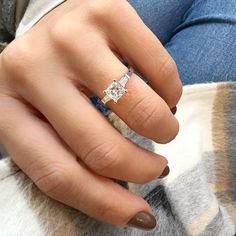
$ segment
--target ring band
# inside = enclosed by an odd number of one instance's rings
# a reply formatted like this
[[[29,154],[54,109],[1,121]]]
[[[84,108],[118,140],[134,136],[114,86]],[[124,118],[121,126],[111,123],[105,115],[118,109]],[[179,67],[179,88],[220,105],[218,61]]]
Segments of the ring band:
[[[125,87],[128,81],[131,77],[134,72],[133,68],[129,68],[129,71],[119,80],[113,80],[113,82],[108,86],[106,90],[103,91],[105,95],[102,99],[101,102],[104,104],[106,104],[108,101],[113,100],[114,103],[117,103],[120,98],[126,93],[129,91],[125,88]]]

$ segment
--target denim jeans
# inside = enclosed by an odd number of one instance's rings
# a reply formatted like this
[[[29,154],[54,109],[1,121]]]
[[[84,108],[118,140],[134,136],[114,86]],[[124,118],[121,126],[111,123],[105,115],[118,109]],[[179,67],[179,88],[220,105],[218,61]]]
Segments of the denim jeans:
[[[145,23],[154,33],[159,39],[176,62],[179,70],[180,77],[184,85],[200,83],[227,81],[236,81],[236,0],[129,0],[129,2],[136,10]],[[90,99],[104,115],[109,114],[109,109],[99,103],[97,96]]]
[[[178,67],[179,73],[183,84],[190,84],[211,82],[224,81],[236,81],[236,0],[129,0],[130,4],[136,9],[138,13],[145,23],[155,34],[165,46],[176,62]]]

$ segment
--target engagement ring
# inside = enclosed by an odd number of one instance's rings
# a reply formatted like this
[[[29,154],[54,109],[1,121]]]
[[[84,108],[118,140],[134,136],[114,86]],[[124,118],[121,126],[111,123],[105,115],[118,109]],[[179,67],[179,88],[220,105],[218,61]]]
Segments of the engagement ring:
[[[125,86],[130,78],[134,72],[133,68],[129,68],[129,71],[119,80],[113,80],[113,81],[104,92],[105,96],[101,99],[102,103],[106,104],[108,101],[113,100],[114,103],[117,103],[120,98],[126,93],[129,91],[125,88]]]

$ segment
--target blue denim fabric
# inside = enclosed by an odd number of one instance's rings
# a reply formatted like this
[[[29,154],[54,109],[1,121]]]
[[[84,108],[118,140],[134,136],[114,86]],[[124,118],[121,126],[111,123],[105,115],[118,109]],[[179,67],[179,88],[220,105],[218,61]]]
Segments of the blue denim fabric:
[[[94,96],[90,97],[90,99],[94,106],[102,113],[106,116],[108,116],[110,112],[110,110],[107,106],[103,104],[97,96]]]
[[[150,28],[163,44],[174,59],[176,61],[181,79],[184,85],[191,84],[212,82],[225,81],[236,81],[236,0],[129,0],[130,4],[135,8],[146,25]],[[109,114],[109,110],[95,101],[96,106],[105,114]]]
[[[224,81],[236,81],[236,0],[129,0],[130,4],[136,9],[138,13],[145,23],[155,34],[161,41],[177,63],[181,79],[184,84],[190,84],[211,82]]]

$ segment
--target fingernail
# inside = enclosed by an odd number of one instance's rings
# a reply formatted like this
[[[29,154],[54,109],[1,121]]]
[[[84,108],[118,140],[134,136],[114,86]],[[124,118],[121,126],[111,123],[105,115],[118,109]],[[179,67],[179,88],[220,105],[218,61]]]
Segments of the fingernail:
[[[128,225],[131,227],[133,227],[145,230],[151,230],[155,228],[156,226],[156,220],[154,216],[149,213],[145,212],[138,212],[128,223]]]
[[[168,177],[168,175],[170,171],[170,170],[169,166],[166,166],[166,167],[161,175],[162,176],[159,176],[160,179],[165,178],[167,175]]]
[[[174,115],[175,115],[177,111],[177,107],[175,105],[175,107],[171,109],[171,111],[173,114]]]

